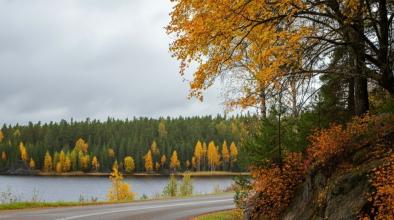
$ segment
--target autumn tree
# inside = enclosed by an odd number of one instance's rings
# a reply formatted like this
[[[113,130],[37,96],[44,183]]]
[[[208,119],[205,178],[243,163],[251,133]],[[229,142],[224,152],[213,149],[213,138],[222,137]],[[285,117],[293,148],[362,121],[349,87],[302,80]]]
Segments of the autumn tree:
[[[147,154],[144,157],[145,163],[145,167],[144,165],[146,172],[148,172],[148,173],[153,171],[153,165],[154,167],[152,156],[151,150],[149,150]]]
[[[7,159],[7,153],[4,151],[2,151],[1,157],[3,161],[6,161]]]
[[[108,197],[109,201],[129,201],[134,199],[134,194],[131,190],[131,186],[123,181],[123,177],[121,173],[118,170],[118,166],[114,167],[110,177],[109,177],[112,183],[112,185],[108,193]]]
[[[223,168],[224,170],[228,169],[228,167],[230,160],[230,155],[227,145],[226,141],[224,141],[222,147],[221,156],[222,154],[223,164]]]
[[[79,150],[80,151],[81,151],[86,154],[88,150],[88,144],[81,138],[80,138],[76,141],[75,145],[75,149]]]
[[[124,167],[126,172],[129,173],[133,172],[135,169],[135,165],[133,157],[129,156],[128,156],[124,158]]]
[[[26,161],[28,161],[28,154],[25,146],[22,141],[19,145],[19,149],[20,155],[21,160]]]
[[[3,141],[4,137],[4,135],[2,131],[0,129],[0,143]]]
[[[173,151],[170,161],[170,168],[174,171],[175,171],[180,168],[180,161],[178,159],[177,152],[175,151]]]
[[[29,163],[29,167],[32,171],[33,170],[36,168],[36,164],[33,158],[31,158]]]
[[[98,172],[100,165],[100,164],[96,156],[95,155],[92,159],[92,169],[96,172]]]
[[[44,164],[43,168],[44,172],[48,172],[52,171],[53,168],[52,165],[53,167],[52,162],[52,158],[49,152],[47,151],[44,158]]]
[[[194,151],[194,155],[195,161],[196,166],[195,166],[197,171],[200,171],[201,167],[201,162],[203,155],[203,149],[202,145],[200,141],[199,140],[196,144]]]
[[[163,169],[165,166],[166,161],[167,159],[165,155],[163,153],[162,157],[161,155],[160,164]]]
[[[215,171],[216,168],[219,164],[220,166],[220,156],[218,150],[215,145],[213,141],[211,141],[208,146],[207,156],[208,160],[208,164],[210,167],[211,171]]]
[[[162,119],[159,123],[158,128],[159,137],[162,139],[166,138],[168,133],[166,128],[165,123]]]
[[[255,1],[231,0],[202,2],[198,3],[186,0],[174,0],[175,5],[171,14],[171,19],[166,31],[176,37],[170,48],[175,57],[180,61],[180,71],[182,75],[193,64],[197,63],[197,67],[190,85],[190,95],[202,99],[202,92],[213,84],[217,77],[230,75],[239,68],[251,69],[253,74],[252,80],[256,81],[252,87],[280,82],[285,78],[299,76],[308,77],[315,75],[327,73],[334,74],[354,80],[355,114],[364,114],[368,109],[368,87],[367,80],[374,81],[391,94],[394,94],[394,77],[392,64],[392,49],[393,39],[391,35],[391,27],[393,19],[393,1],[298,1],[288,0],[272,2],[268,1]],[[327,65],[336,49],[341,46],[347,51],[352,61],[348,72]],[[244,97],[244,105],[249,106],[256,104],[258,92]]]
[[[234,166],[237,161],[238,157],[238,150],[234,142],[232,142],[230,146],[230,165],[232,170]]]

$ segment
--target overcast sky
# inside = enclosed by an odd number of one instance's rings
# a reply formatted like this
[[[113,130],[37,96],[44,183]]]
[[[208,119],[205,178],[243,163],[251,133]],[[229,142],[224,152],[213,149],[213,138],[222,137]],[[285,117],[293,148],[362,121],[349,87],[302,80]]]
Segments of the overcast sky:
[[[187,99],[188,85],[178,73],[178,63],[170,54],[168,50],[170,39],[166,34],[164,28],[168,22],[171,5],[170,0],[55,0],[37,0],[33,1],[19,0],[0,0],[0,123],[21,123],[43,121],[43,122],[74,119],[83,121],[86,117],[103,120],[109,117],[120,118],[146,116],[150,117],[169,116],[185,116],[215,114],[223,112],[218,88],[211,89],[207,94],[203,103]]]

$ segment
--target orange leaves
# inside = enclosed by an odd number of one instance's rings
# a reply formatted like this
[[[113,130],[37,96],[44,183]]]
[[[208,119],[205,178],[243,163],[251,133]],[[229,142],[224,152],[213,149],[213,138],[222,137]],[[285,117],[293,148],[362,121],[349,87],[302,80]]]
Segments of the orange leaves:
[[[182,76],[192,63],[199,65],[190,84],[190,95],[200,98],[202,97],[202,91],[211,86],[216,78],[226,72],[230,72],[240,68],[245,68],[254,75],[253,79],[263,84],[270,83],[287,74],[284,67],[297,66],[301,59],[300,51],[303,47],[305,36],[311,33],[309,29],[294,21],[294,15],[305,7],[303,1],[285,0],[276,2],[259,0],[254,1],[232,0],[221,0],[217,1],[209,0],[200,1],[188,0],[174,0],[175,5],[171,14],[171,20],[167,28],[167,33],[176,37],[170,47],[171,52],[180,62],[180,71]],[[244,104],[252,105],[251,99]]]
[[[376,191],[370,195],[369,201],[372,202],[373,208],[371,209],[371,213],[366,213],[370,216],[372,216],[376,219],[394,219],[394,153],[392,152],[389,156],[385,158],[383,165],[378,168],[373,170],[372,175],[372,185],[375,187]]]
[[[254,191],[259,195],[255,204],[253,214],[254,214],[253,219],[278,219],[281,213],[285,210],[293,196],[296,186],[302,181],[304,173],[302,158],[301,153],[290,153],[285,157],[282,170],[278,164],[274,164],[267,168],[259,169],[252,169],[252,176],[255,181],[252,186]]]
[[[311,143],[307,150],[307,163],[309,164],[323,166],[335,157],[342,156],[347,152],[353,151],[370,143],[376,142],[389,133],[394,131],[394,115],[384,115],[372,116],[366,115],[362,117],[356,117],[349,123],[345,126],[337,125],[333,125],[329,128],[315,133],[314,135],[310,136],[310,141]]]

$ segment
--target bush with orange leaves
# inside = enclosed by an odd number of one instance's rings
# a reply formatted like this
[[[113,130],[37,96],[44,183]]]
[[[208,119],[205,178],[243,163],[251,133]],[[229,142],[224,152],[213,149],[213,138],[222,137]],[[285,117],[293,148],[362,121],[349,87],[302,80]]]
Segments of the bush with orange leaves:
[[[266,168],[253,168],[251,173],[254,180],[253,185],[253,191],[255,195],[253,198],[248,200],[254,204],[252,204],[253,210],[247,210],[252,219],[278,219],[280,215],[288,206],[292,198],[297,185],[302,182],[304,174],[302,155],[301,153],[290,153],[285,156],[281,167],[277,164],[273,164]]]
[[[333,125],[329,128],[324,130],[315,132],[310,138],[311,143],[306,152],[306,158],[304,161],[301,153],[290,153],[286,155],[283,161],[282,168],[277,164],[272,164],[265,168],[256,168],[252,169],[253,185],[253,190],[249,199],[249,209],[245,212],[253,219],[279,219],[281,214],[285,211],[294,195],[296,188],[304,179],[306,172],[315,169],[328,169],[332,168],[336,169],[339,164],[346,161],[350,155],[364,147],[369,147],[374,145],[379,142],[390,134],[394,134],[394,114],[387,114],[385,115],[356,117],[349,123],[345,126],[339,125]],[[394,160],[392,155],[384,167],[376,170],[374,174],[373,185],[376,189],[376,193],[371,197],[379,215],[385,215],[393,211],[394,192],[393,188],[394,184],[393,180],[394,176],[393,170]]]
[[[372,170],[372,180],[371,178],[372,185],[375,189],[375,191],[369,195],[369,199],[368,199],[371,203],[369,210],[365,210],[361,218],[359,219],[378,219],[376,220],[385,219],[394,219],[394,153],[392,152],[389,156],[385,158],[383,165],[379,167]]]
[[[378,142],[389,134],[394,132],[394,114],[387,114],[385,115],[380,115],[374,116],[366,115],[362,117],[356,117],[349,123],[345,126],[339,125],[333,125],[329,128],[321,131],[318,131],[313,135],[309,139],[311,143],[307,150],[307,159],[304,161],[307,167],[311,166],[319,168],[334,165],[342,160],[352,153],[363,147],[368,147]]]

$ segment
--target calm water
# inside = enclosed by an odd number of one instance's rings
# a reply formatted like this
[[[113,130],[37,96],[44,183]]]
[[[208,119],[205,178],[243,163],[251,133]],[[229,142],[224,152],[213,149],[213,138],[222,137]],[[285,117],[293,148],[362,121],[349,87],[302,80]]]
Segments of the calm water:
[[[0,176],[0,192],[11,191],[13,195],[16,195],[19,200],[31,200],[35,191],[41,201],[78,201],[81,195],[86,199],[90,199],[92,197],[97,197],[99,201],[106,200],[106,195],[111,183],[109,179],[105,177],[43,177],[21,176]],[[132,185],[132,191],[136,193],[138,199],[144,194],[151,197],[161,193],[168,181],[168,177],[125,177],[125,181]],[[231,177],[192,177],[195,193],[210,193],[214,191],[215,187],[219,187],[222,189],[229,187],[233,182]]]

